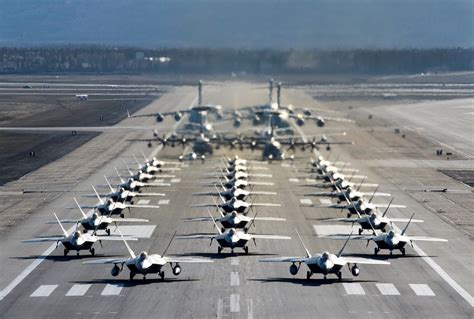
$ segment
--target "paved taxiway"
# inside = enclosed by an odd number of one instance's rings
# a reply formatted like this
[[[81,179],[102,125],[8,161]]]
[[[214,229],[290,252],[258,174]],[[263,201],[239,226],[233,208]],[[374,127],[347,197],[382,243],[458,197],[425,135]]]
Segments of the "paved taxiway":
[[[420,243],[418,252],[408,247],[406,257],[401,257],[395,252],[390,266],[361,266],[361,275],[355,278],[344,268],[342,284],[330,276],[325,282],[318,274],[307,282],[304,265],[296,277],[290,276],[287,264],[261,264],[258,259],[279,255],[303,255],[304,251],[295,236],[294,229],[298,229],[309,249],[315,253],[325,250],[338,251],[343,243],[319,237],[326,232],[341,231],[339,225],[323,222],[321,218],[338,217],[339,211],[301,207],[302,194],[307,191],[304,169],[310,153],[298,153],[294,166],[278,162],[268,165],[275,187],[258,187],[278,192],[279,196],[261,196],[258,201],[282,203],[282,207],[261,209],[260,216],[285,217],[288,222],[259,222],[253,230],[257,233],[287,235],[294,237],[289,241],[257,241],[257,247],[250,243],[250,255],[218,255],[215,243],[210,247],[207,240],[175,240],[167,253],[213,258],[214,264],[185,265],[179,278],[172,275],[169,267],[165,269],[167,279],[164,283],[150,275],[145,283],[139,279],[129,284],[127,272],[114,279],[110,274],[111,266],[83,265],[82,261],[91,259],[86,253],[80,257],[62,257],[62,248],[54,249],[37,265],[40,256],[51,244],[32,245],[20,244],[21,239],[60,233],[57,225],[44,225],[44,221],[51,220],[53,209],[62,217],[78,216],[78,211],[65,209],[73,204],[71,196],[77,196],[82,203],[93,204],[95,199],[80,197],[90,192],[90,184],[104,184],[103,174],[113,175],[113,166],[123,167],[123,158],[131,162],[131,155],[145,148],[144,144],[127,142],[129,138],[150,136],[151,132],[105,132],[66,156],[2,188],[5,192],[18,190],[19,186],[54,190],[63,189],[68,193],[18,195],[10,198],[2,196],[1,216],[25,216],[13,226],[1,231],[2,249],[0,253],[0,317],[11,318],[56,317],[91,318],[127,317],[140,318],[160,317],[197,318],[284,318],[288,317],[375,318],[469,318],[473,316],[472,237],[441,218],[421,201],[406,191],[407,182],[396,178],[387,181],[385,174],[404,173],[401,167],[380,168],[373,163],[365,164],[366,158],[360,154],[359,147],[366,146],[366,156],[378,146],[369,144],[376,138],[344,123],[344,129],[350,129],[357,145],[332,149],[338,154],[382,186],[380,191],[393,193],[398,203],[405,203],[410,208],[390,210],[393,217],[408,217],[413,210],[425,223],[410,226],[408,233],[447,238],[449,243]],[[206,215],[206,210],[190,209],[190,205],[209,201],[209,198],[191,196],[192,192],[203,190],[200,177],[217,165],[210,160],[205,163],[188,163],[177,172],[171,187],[158,190],[166,193],[165,201],[157,211],[133,210],[133,217],[148,218],[150,223],[130,232],[145,234],[145,230],[156,225],[150,237],[130,243],[135,252],[145,249],[150,252],[162,253],[176,229],[177,234],[210,233],[214,230],[210,223],[184,223],[182,218]],[[224,86],[206,86],[205,102],[219,103],[226,108],[264,103],[268,92],[242,83],[231,83]],[[166,111],[189,106],[196,102],[195,88],[184,87],[175,89],[139,112]],[[311,96],[300,90],[284,90],[283,103],[308,106],[316,105]],[[126,249],[121,242],[104,242],[104,248],[96,247],[98,256],[126,255]],[[366,248],[364,242],[351,242],[344,252],[372,256],[373,244]],[[175,159],[181,150],[165,148],[158,154],[164,159]],[[150,119],[128,119],[118,124],[125,126],[155,123]],[[301,129],[307,135],[318,134],[321,130],[310,124]],[[170,128],[176,124],[171,119],[158,128]],[[431,169],[433,184],[442,175]],[[258,153],[244,152],[244,157],[257,159]],[[430,259],[419,257],[421,249]],[[318,205],[319,198],[306,198]],[[54,182],[46,187],[43,178]],[[35,209],[45,199],[47,203]],[[468,187],[457,183],[457,188]],[[462,290],[452,285],[453,280]],[[123,151],[123,157],[115,158]]]

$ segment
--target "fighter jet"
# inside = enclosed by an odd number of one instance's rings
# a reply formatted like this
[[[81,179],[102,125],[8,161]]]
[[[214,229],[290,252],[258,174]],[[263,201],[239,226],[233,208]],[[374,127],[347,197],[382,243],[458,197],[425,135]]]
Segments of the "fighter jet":
[[[146,193],[136,192],[128,190],[123,187],[118,187],[118,190],[114,190],[114,189],[111,185],[107,177],[104,174],[104,177],[108,186],[110,190],[110,192],[106,194],[99,194],[101,198],[102,197],[107,197],[111,198],[115,201],[119,202],[123,202],[122,203],[126,201],[130,202],[134,197],[148,197],[167,196],[163,193]],[[95,193],[90,195],[84,195],[87,197],[92,196],[96,197]]]
[[[411,219],[401,218],[391,218],[385,217],[388,211],[393,200],[393,197],[392,199],[382,215],[380,215],[376,212],[371,213],[370,215],[366,215],[362,216],[356,209],[356,212],[359,218],[340,218],[330,219],[326,221],[339,221],[353,224],[358,223],[360,226],[358,232],[360,236],[364,230],[381,230],[386,233],[387,225],[390,225],[393,229],[393,222],[409,222]],[[412,219],[411,222],[418,223],[424,222],[425,221],[416,219],[417,220]]]
[[[119,179],[121,183],[118,187],[123,187],[125,190],[134,191],[138,190],[143,187],[154,187],[171,186],[171,184],[169,183],[155,183],[157,182],[150,183],[146,183],[136,180],[135,179],[131,177],[127,179],[127,181],[124,180],[117,169],[116,167],[115,170]]]
[[[111,231],[109,227],[112,223],[117,227],[117,223],[139,222],[148,222],[148,219],[131,218],[127,218],[115,219],[108,216],[100,215],[95,212],[90,216],[88,217],[82,209],[78,202],[76,198],[74,197],[75,202],[80,211],[83,218],[81,219],[63,219],[59,221],[63,224],[81,224],[85,232],[90,231],[96,232],[99,230],[103,230],[110,236]],[[51,224],[56,223],[56,221],[50,221],[45,224]]]
[[[283,257],[271,258],[260,260],[260,262],[286,262],[291,263],[289,270],[291,275],[297,275],[302,263],[306,264],[309,269],[307,272],[306,278],[309,280],[313,274],[318,273],[323,274],[325,280],[328,274],[335,274],[339,280],[342,280],[342,268],[347,264],[349,269],[351,270],[352,275],[357,276],[360,274],[360,269],[357,264],[389,265],[390,263],[386,261],[346,256],[342,256],[342,253],[348,242],[352,234],[348,236],[345,243],[337,254],[332,254],[327,251],[322,252],[321,254],[311,255],[301,238],[298,232],[296,232],[303,247],[307,255],[303,257]]]
[[[215,192],[201,192],[193,193],[194,196],[210,195],[211,196],[219,196],[224,199],[229,200],[234,197],[240,200],[244,200],[250,195],[277,195],[277,192],[272,192],[247,190],[234,186],[230,188],[225,188],[221,183],[222,191],[218,191],[217,187]]]
[[[224,232],[225,230],[230,228],[243,229],[246,231],[250,228],[255,221],[287,221],[283,218],[269,217],[257,217],[256,213],[254,217],[250,217],[240,213],[233,211],[227,214],[224,214],[219,210],[221,216],[217,218],[212,217],[212,215],[209,217],[201,217],[189,218],[184,221],[188,222],[209,221],[213,220],[219,222],[222,226],[221,231]]]
[[[242,248],[247,255],[249,250],[248,245],[248,241],[253,240],[256,246],[256,239],[265,239],[284,240],[292,238],[287,236],[271,235],[262,235],[250,234],[245,231],[233,228],[228,229],[224,232],[221,231],[211,214],[212,220],[218,233],[217,235],[191,235],[177,236],[176,239],[211,239],[210,245],[212,245],[212,241],[215,239],[218,244],[218,254],[220,254],[223,248],[227,248],[231,249],[231,253],[233,253],[235,248]]]
[[[131,257],[103,259],[84,262],[84,264],[114,264],[110,274],[115,277],[123,270],[123,266],[126,265],[130,272],[129,278],[131,282],[137,274],[142,274],[145,281],[147,274],[157,274],[161,277],[161,281],[165,279],[165,274],[162,268],[169,263],[173,273],[177,277],[181,272],[181,268],[180,263],[212,263],[213,261],[207,259],[203,259],[187,257],[178,257],[164,256],[171,243],[167,247],[161,255],[157,254],[149,254],[145,251],[143,251],[137,256],[130,247],[121,233],[120,233],[123,241]]]
[[[374,248],[374,255],[377,255],[381,249],[389,250],[391,256],[394,250],[400,250],[403,256],[405,256],[405,246],[408,242],[413,248],[413,241],[424,241],[443,242],[447,242],[447,239],[437,238],[421,236],[412,236],[404,235],[413,218],[415,214],[414,212],[404,229],[399,234],[395,229],[391,229],[386,233],[377,234],[377,232],[373,229],[373,235],[366,235],[354,236],[350,239],[355,240],[367,240],[367,247],[371,240],[378,246]],[[337,236],[329,236],[335,239],[337,239]]]
[[[53,213],[63,233],[63,236],[45,237],[36,238],[27,240],[21,241],[25,243],[43,242],[52,241],[56,241],[58,246],[60,242],[64,247],[64,256],[68,255],[69,251],[76,250],[78,257],[81,250],[88,250],[93,257],[95,254],[95,249],[93,246],[95,242],[99,241],[100,244],[102,240],[120,240],[120,238],[109,236],[104,237],[102,236],[96,236],[95,233],[90,234],[81,232],[76,229],[73,233],[69,235],[62,225],[60,221],[55,213]],[[130,236],[129,240],[138,240],[135,238]]]
[[[244,213],[248,212],[248,209],[252,207],[281,207],[281,204],[273,203],[249,203],[245,201],[239,200],[234,197],[227,201],[223,200],[223,204],[217,204],[218,208],[220,208],[227,213],[231,213],[232,211],[236,211],[240,213]],[[190,206],[194,208],[203,207],[217,207],[216,204],[197,204],[195,205]]]
[[[80,206],[81,208],[92,209],[96,209],[103,215],[107,215],[109,216],[115,214],[120,214],[120,217],[124,218],[123,209],[138,208],[157,209],[161,206],[155,205],[137,205],[125,203],[117,202],[110,198],[105,201],[100,197],[93,185],[92,187],[100,203],[99,205],[89,206]]]

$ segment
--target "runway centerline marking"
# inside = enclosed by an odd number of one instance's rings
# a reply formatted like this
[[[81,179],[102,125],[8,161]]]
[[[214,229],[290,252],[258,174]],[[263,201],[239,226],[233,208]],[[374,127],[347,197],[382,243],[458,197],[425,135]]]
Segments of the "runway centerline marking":
[[[397,289],[393,284],[389,283],[378,283],[380,284],[376,284],[376,286],[382,295],[400,295],[399,291]]]
[[[238,272],[231,272],[230,277],[230,282],[231,286],[238,286],[240,285],[239,274]]]
[[[416,295],[421,296],[435,296],[435,294],[431,288],[426,284],[409,284],[410,288],[414,291]]]
[[[253,300],[251,299],[247,299],[247,306],[248,310],[247,317],[248,319],[252,319],[254,318],[253,311]]]
[[[57,285],[41,285],[29,296],[32,297],[46,297],[50,296],[53,291],[59,286]]]
[[[230,312],[240,312],[240,295],[238,294],[231,294],[230,297]]]
[[[74,284],[66,294],[66,296],[84,296],[92,285],[90,284]]]

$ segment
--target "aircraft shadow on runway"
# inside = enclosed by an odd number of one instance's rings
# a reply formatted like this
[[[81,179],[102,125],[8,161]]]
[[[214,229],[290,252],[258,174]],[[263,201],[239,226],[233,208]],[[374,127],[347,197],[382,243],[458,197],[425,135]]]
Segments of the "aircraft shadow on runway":
[[[87,252],[83,252],[85,253],[78,256],[77,256],[75,252],[73,252],[66,256],[62,255],[47,255],[49,256],[38,255],[24,256],[10,257],[10,259],[25,260],[32,260],[40,258],[42,258],[46,260],[58,262],[64,262],[73,260],[90,259],[99,258],[97,257],[106,258],[123,258],[123,255],[113,255],[95,254],[95,256],[93,256],[89,253]]]
[[[423,257],[415,254],[406,254],[404,257],[400,252],[394,251],[395,252],[391,255],[390,256],[389,252],[384,253],[382,252],[377,255],[366,253],[368,254],[360,253],[351,253],[347,255],[347,256],[364,258],[382,260],[387,260],[411,258],[423,258],[424,256]],[[435,258],[439,256],[433,255],[427,255],[427,257]]]
[[[167,284],[185,282],[198,282],[202,279],[190,278],[165,278],[165,280],[161,280],[161,278],[152,275],[148,275],[144,281],[138,273],[132,282],[128,279],[99,279],[87,280],[81,281],[82,280],[73,281],[69,283],[76,284],[118,284],[123,285],[124,288],[129,287],[142,286],[152,284]]]
[[[379,282],[375,280],[362,280],[344,279],[340,280],[337,278],[329,278],[325,279],[321,278],[308,279],[304,278],[286,278],[270,277],[272,278],[258,279],[246,279],[249,281],[253,281],[263,283],[287,283],[298,284],[304,286],[322,286],[335,284],[340,283],[366,283]]]

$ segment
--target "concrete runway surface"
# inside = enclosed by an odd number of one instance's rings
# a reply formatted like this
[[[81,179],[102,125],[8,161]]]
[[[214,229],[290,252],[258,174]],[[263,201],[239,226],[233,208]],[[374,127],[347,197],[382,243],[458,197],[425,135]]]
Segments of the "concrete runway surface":
[[[276,191],[278,196],[259,196],[256,202],[275,202],[283,205],[279,208],[260,208],[259,216],[286,217],[286,222],[257,222],[250,232],[291,236],[292,240],[257,240],[257,247],[251,242],[249,256],[237,249],[234,256],[227,251],[218,256],[216,242],[209,246],[209,240],[173,240],[167,254],[211,258],[214,264],[182,264],[182,274],[176,278],[166,266],[166,280],[162,283],[157,276],[148,276],[144,282],[139,275],[134,282],[128,282],[128,269],[115,278],[110,275],[111,265],[82,265],[83,261],[94,259],[86,252],[63,257],[62,247],[55,248],[55,243],[21,244],[20,240],[61,233],[58,225],[44,225],[45,221],[51,220],[53,210],[61,218],[79,217],[79,211],[65,208],[73,205],[72,197],[76,196],[83,204],[95,204],[95,198],[83,196],[92,193],[90,185],[104,185],[103,175],[114,176],[114,167],[124,168],[123,160],[133,162],[132,154],[155,153],[164,160],[176,160],[182,148],[148,148],[142,143],[126,141],[131,138],[150,137],[152,132],[108,130],[67,155],[13,182],[0,188],[0,241],[0,318],[314,318],[322,316],[331,318],[473,318],[474,289],[472,233],[472,194],[469,187],[437,171],[440,166],[455,169],[473,167],[472,145],[448,126],[438,125],[435,133],[424,111],[448,118],[459,102],[447,102],[449,109],[426,103],[411,113],[407,125],[427,125],[424,132],[430,131],[428,140],[454,138],[459,159],[451,161],[431,155],[431,147],[423,133],[404,140],[386,133],[387,140],[356,125],[344,123],[327,127],[348,131],[346,138],[356,141],[354,146],[333,147],[331,153],[321,149],[322,155],[347,161],[369,177],[368,182],[381,184],[379,191],[394,194],[396,203],[404,204],[409,208],[389,210],[392,217],[409,217],[413,211],[424,223],[410,225],[407,234],[447,238],[447,243],[419,242],[412,248],[407,246],[407,256],[403,257],[397,251],[390,257],[385,251],[378,258],[392,262],[389,266],[361,265],[360,277],[353,277],[348,269],[344,267],[342,283],[329,274],[327,281],[317,274],[307,281],[305,264],[294,278],[288,271],[290,264],[267,264],[257,262],[263,258],[281,256],[303,256],[304,252],[294,230],[298,230],[310,251],[315,254],[327,250],[336,253],[344,242],[323,238],[323,234],[346,231],[348,227],[321,219],[346,216],[338,210],[301,207],[301,203],[324,203],[317,197],[305,197],[301,194],[313,190],[307,186],[305,167],[311,155],[309,151],[296,153],[295,162],[276,162],[266,165],[276,186],[257,186],[256,190]],[[185,163],[171,181],[172,186],[149,191],[167,193],[165,198],[152,198],[149,204],[161,204],[158,210],[132,209],[131,216],[151,220],[148,224],[120,227],[126,232],[144,237],[130,244],[134,252],[162,253],[173,234],[214,233],[212,223],[185,223],[183,218],[207,215],[206,209],[191,209],[189,205],[210,202],[210,198],[194,196],[190,193],[212,188],[202,186],[203,175],[217,166],[212,157],[205,162]],[[204,103],[217,103],[230,108],[266,103],[267,89],[238,81],[205,87]],[[194,87],[176,87],[138,113],[174,110],[196,104],[196,93]],[[284,89],[282,99],[284,104],[321,107],[305,89]],[[120,242],[103,242],[104,248],[97,246],[97,258],[126,256],[126,247]],[[352,240],[343,253],[372,258],[374,245]],[[412,190],[439,184],[466,191],[468,195],[417,193]],[[130,127],[155,124],[153,117],[122,120],[117,126]],[[404,121],[406,105],[399,108],[379,109],[394,120]],[[457,219],[443,216],[436,209],[440,207],[457,212],[468,224],[455,223]],[[309,123],[300,129],[304,135],[311,136],[325,131]],[[170,119],[156,127],[161,133],[176,127],[176,123]],[[259,152],[226,151],[230,155],[236,153],[245,158],[258,159]],[[52,191],[55,197],[46,193],[18,194],[20,188]],[[376,202],[388,202],[388,198],[377,198]],[[8,226],[7,220],[16,220],[14,226]]]

